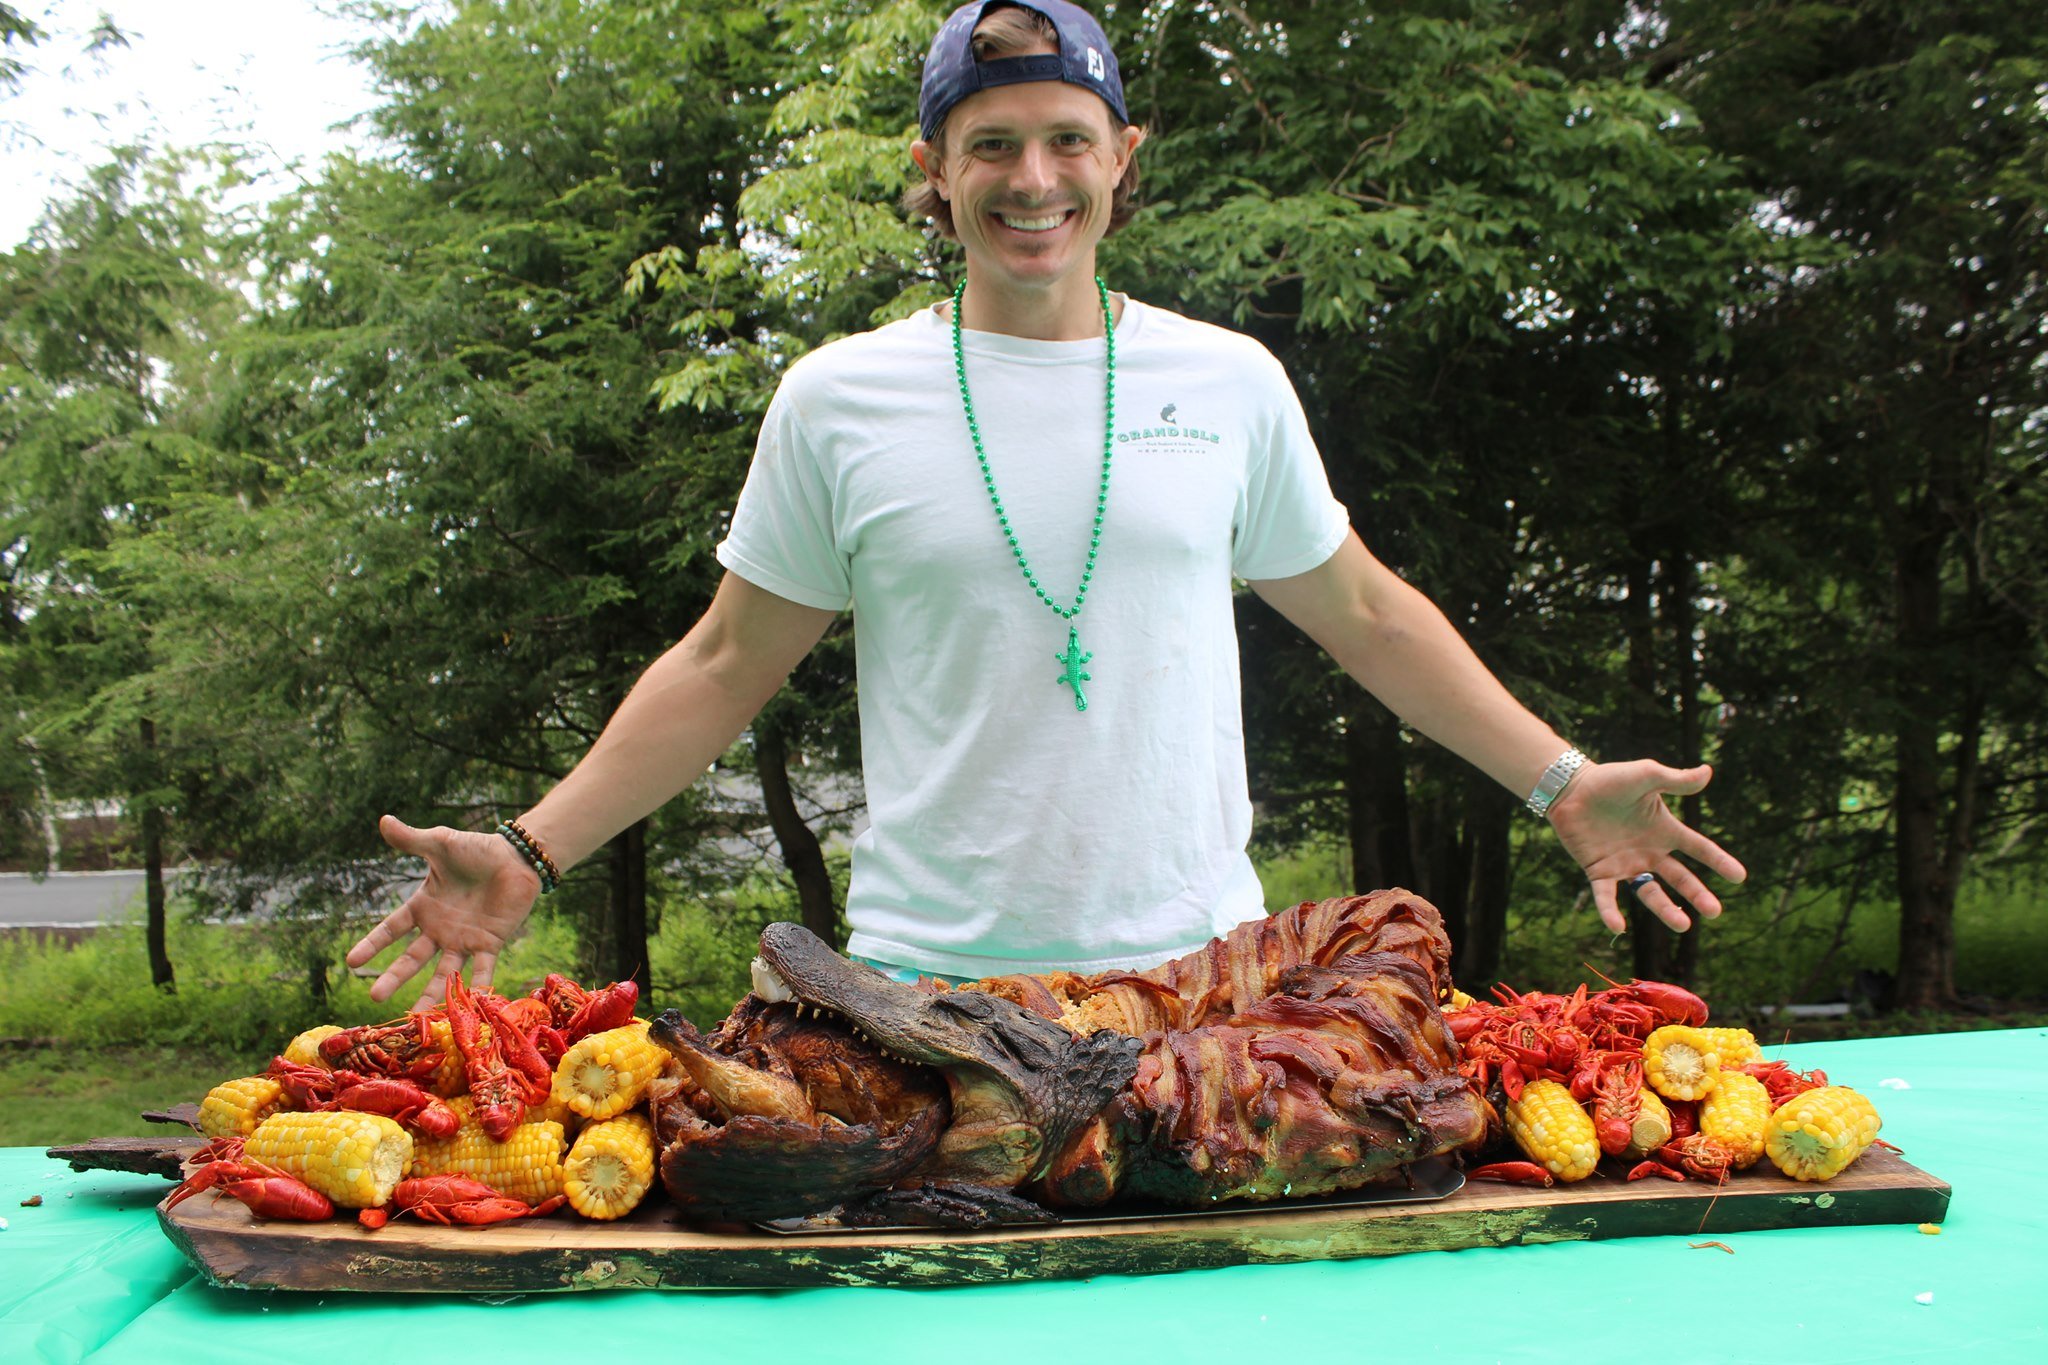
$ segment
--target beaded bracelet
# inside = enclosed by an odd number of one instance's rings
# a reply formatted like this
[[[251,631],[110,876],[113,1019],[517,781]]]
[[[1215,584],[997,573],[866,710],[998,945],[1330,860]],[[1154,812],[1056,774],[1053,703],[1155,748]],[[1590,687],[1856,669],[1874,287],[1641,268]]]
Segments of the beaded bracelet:
[[[542,894],[550,893],[561,883],[560,871],[554,862],[517,820],[509,819],[498,822],[495,832],[509,841],[540,877]]]

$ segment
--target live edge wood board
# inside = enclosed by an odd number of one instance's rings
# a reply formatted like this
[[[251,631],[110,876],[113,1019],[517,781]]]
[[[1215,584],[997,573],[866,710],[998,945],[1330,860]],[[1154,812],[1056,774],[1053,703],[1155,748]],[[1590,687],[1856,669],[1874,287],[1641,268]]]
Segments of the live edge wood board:
[[[201,1196],[158,1214],[167,1233],[209,1280],[220,1286],[324,1291],[524,1293],[622,1288],[749,1289],[825,1286],[925,1287],[1394,1255],[1409,1252],[1659,1235],[1713,1238],[1742,1231],[1858,1224],[1941,1222],[1951,1196],[1949,1185],[1880,1149],[1826,1184],[1801,1184],[1770,1170],[1745,1172],[1721,1188],[1653,1179],[1632,1183],[1599,1175],[1579,1185],[1546,1190],[1476,1182],[1437,1202],[1329,1209],[1245,1210],[1197,1217],[1068,1224],[987,1232],[713,1233],[689,1229],[660,1202],[614,1224],[594,1223],[563,1213],[541,1220],[462,1230],[398,1221],[373,1234],[346,1220],[301,1226],[259,1221],[235,1201]]]

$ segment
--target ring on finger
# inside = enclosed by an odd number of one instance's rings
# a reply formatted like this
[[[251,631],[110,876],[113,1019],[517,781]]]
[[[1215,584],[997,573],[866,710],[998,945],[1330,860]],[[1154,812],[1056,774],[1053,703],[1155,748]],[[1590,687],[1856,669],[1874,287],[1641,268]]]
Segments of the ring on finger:
[[[1625,880],[1632,891],[1640,894],[1642,890],[1656,881],[1655,873],[1644,872]]]

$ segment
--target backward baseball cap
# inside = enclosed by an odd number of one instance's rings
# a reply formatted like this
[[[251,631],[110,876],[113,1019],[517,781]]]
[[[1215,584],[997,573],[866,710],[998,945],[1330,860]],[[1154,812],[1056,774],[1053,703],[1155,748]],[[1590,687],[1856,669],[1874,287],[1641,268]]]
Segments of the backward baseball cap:
[[[955,105],[976,91],[1005,84],[1057,80],[1087,89],[1104,99],[1121,125],[1129,123],[1118,64],[1101,26],[1088,12],[1065,0],[971,0],[951,13],[935,38],[924,66],[919,107],[921,135],[928,141]],[[1004,7],[1031,10],[1047,18],[1057,30],[1058,53],[1005,57],[979,63],[973,54],[972,35],[988,10]]]

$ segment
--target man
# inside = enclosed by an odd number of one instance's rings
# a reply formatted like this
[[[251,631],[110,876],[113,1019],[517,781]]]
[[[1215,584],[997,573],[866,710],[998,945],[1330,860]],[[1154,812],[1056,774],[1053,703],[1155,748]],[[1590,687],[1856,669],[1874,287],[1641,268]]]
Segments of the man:
[[[499,951],[555,876],[684,788],[725,750],[842,609],[853,608],[870,828],[856,844],[848,903],[852,953],[886,968],[963,978],[1057,967],[1086,971],[1154,964],[1263,912],[1246,847],[1249,823],[1231,590],[1242,578],[1407,722],[1467,758],[1545,815],[1588,876],[1602,921],[1619,933],[1618,882],[1676,929],[1688,923],[1667,888],[1712,917],[1721,905],[1677,853],[1739,882],[1741,864],[1671,816],[1663,798],[1703,789],[1709,770],[1588,762],[1504,691],[1438,611],[1370,554],[1333,498],[1295,395],[1276,361],[1251,339],[1112,294],[1096,279],[1096,246],[1126,215],[1142,131],[1129,122],[1116,61],[1096,21],[1066,0],[975,2],[951,15],[926,59],[915,160],[927,179],[908,198],[963,248],[966,275],[950,303],[818,350],[792,367],[764,420],[756,460],[719,557],[728,571],[706,616],[642,677],[583,762],[524,817],[489,835],[382,823],[391,846],[428,860],[426,883],[349,953],[352,966],[417,933],[371,990],[379,1000],[431,963],[426,1000],[466,961],[486,986]]]

